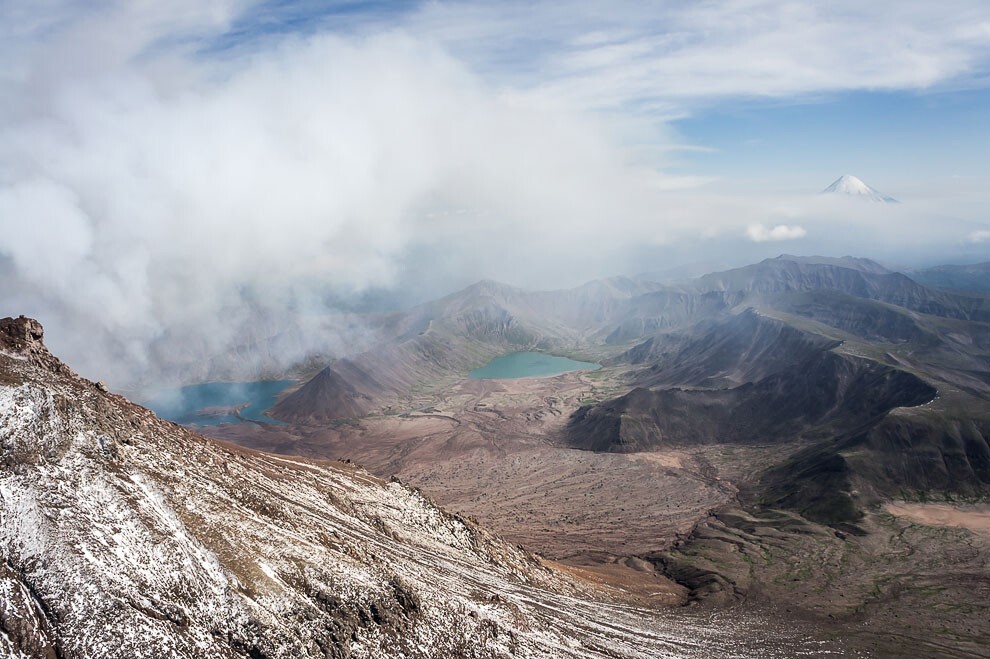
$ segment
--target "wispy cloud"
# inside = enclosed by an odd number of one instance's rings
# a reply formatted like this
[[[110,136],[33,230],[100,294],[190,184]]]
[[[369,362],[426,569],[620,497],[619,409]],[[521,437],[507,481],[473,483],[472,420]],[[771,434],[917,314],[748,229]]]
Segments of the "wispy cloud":
[[[670,112],[720,97],[787,96],[852,90],[919,89],[948,85],[985,85],[990,52],[988,7],[980,0],[957,0],[948,7],[927,2],[792,2],[776,0],[743,0],[717,3],[612,3],[598,6],[572,2],[536,3],[430,3],[401,21],[411,29],[431,35],[491,74],[550,97],[603,108],[665,109]]]

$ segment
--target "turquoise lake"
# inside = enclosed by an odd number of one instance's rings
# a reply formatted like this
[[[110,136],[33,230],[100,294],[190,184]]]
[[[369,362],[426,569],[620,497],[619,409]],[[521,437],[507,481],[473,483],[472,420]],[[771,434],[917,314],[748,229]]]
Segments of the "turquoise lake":
[[[531,377],[548,377],[579,370],[596,370],[602,367],[598,364],[578,361],[563,357],[541,353],[531,352],[519,352],[497,357],[484,366],[469,373],[469,379],[509,379]]]
[[[277,381],[262,381],[242,383],[207,383],[160,391],[152,398],[142,403],[161,417],[184,425],[218,425],[223,423],[260,422],[275,424],[282,423],[262,414],[275,404],[278,395],[294,382],[292,380]],[[233,408],[238,408],[238,414],[234,413]]]

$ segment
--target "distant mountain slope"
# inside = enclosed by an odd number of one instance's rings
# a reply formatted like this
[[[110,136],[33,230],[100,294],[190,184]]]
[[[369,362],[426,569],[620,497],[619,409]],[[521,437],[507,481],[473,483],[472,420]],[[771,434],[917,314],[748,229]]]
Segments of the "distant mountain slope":
[[[771,260],[788,261],[806,265],[827,265],[850,269],[871,274],[891,274],[891,270],[871,259],[849,256],[838,257],[816,256],[801,256],[786,254],[782,254]]]
[[[767,302],[772,308],[817,321],[869,341],[899,343],[914,341],[926,342],[934,339],[925,326],[925,322],[907,309],[894,305],[854,296],[837,290],[823,290],[786,292],[775,296]]]
[[[760,637],[587,599],[586,588],[544,566],[536,558],[441,510],[417,492],[344,465],[285,458],[238,449],[198,437],[74,375],[43,347],[41,326],[32,320],[0,320],[0,609],[0,655],[12,657],[244,657],[567,657],[728,656],[744,646],[759,654]]]
[[[924,404],[935,396],[936,390],[912,374],[866,360],[851,358],[830,352],[828,343],[807,340],[799,348],[785,331],[730,366],[733,376],[749,371],[754,379],[729,389],[636,388],[622,397],[580,409],[571,417],[566,433],[568,445],[588,450],[624,452],[717,443],[782,443],[804,437],[833,436],[872,426],[894,407]],[[705,383],[725,377],[725,362],[705,356],[707,340],[688,344],[673,360],[669,378],[675,381],[682,378]],[[761,354],[776,347],[786,352],[791,362],[776,362],[762,378]],[[697,356],[698,369],[685,369]],[[746,364],[746,357],[755,358],[755,364]]]
[[[790,292],[815,291],[819,290],[836,291],[856,297],[884,302],[922,313],[965,320],[990,321],[990,296],[931,288],[919,283],[900,273],[878,273],[831,264],[813,263],[792,260],[787,257],[778,257],[738,269],[706,275],[693,281],[690,286],[697,292],[717,291],[769,295]]]
[[[481,281],[461,291],[397,315],[392,321],[395,333],[372,348],[336,362],[277,404],[272,413],[275,418],[302,424],[317,424],[366,414],[402,405],[414,390],[462,376],[497,355],[521,350],[572,351],[587,347],[590,336],[611,326],[611,319],[622,314],[631,301],[651,292],[659,285],[622,278],[591,282],[571,290],[532,292],[491,281]]]
[[[750,308],[740,313],[702,321],[686,330],[667,335],[656,335],[615,358],[612,364],[648,365],[645,369],[635,371],[629,383],[642,387],[677,385],[697,387],[724,388],[758,380],[802,362],[823,351],[837,346],[839,342],[795,329],[783,322],[761,316]]]
[[[589,450],[626,452],[715,443],[785,443],[800,439],[807,447],[765,473],[758,484],[759,500],[785,506],[824,523],[854,523],[860,506],[879,496],[989,496],[990,486],[990,329],[986,295],[927,287],[899,274],[855,260],[784,257],[705,276],[684,285],[697,296],[721,295],[727,308],[709,317],[696,319],[675,330],[658,331],[607,363],[627,370],[624,381],[635,388],[627,394],[578,410],[571,418],[563,439],[568,445]],[[927,406],[940,390],[937,405]]]
[[[709,274],[673,287],[627,278],[600,280],[569,290],[532,292],[490,281],[482,281],[456,293],[404,312],[376,319],[378,342],[371,348],[329,364],[326,371],[284,398],[272,411],[276,418],[294,423],[317,424],[416,405],[412,394],[458,378],[495,356],[515,351],[534,349],[560,353],[599,353],[609,360],[631,343],[659,335],[655,342],[669,352],[672,332],[695,333],[695,324],[714,321],[747,306],[767,306],[834,327],[871,341],[939,341],[938,332],[919,320],[917,314],[955,320],[990,322],[990,295],[930,288],[867,259],[780,256],[745,267]],[[660,385],[661,380],[643,381],[644,386]]]
[[[739,301],[740,295],[718,291],[699,294],[690,291],[676,290],[658,290],[630,299],[611,319],[610,326],[614,326],[607,334],[604,339],[607,344],[618,345],[655,333],[689,325],[700,320],[712,318],[728,311]]]
[[[908,272],[907,275],[914,280],[930,286],[969,291],[990,292],[990,262],[967,265],[944,265]]]

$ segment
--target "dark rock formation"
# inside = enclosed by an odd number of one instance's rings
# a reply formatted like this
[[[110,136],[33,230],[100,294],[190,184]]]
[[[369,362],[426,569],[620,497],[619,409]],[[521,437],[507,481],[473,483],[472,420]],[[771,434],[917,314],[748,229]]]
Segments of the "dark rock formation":
[[[38,321],[22,315],[16,318],[9,317],[0,319],[0,332],[3,336],[3,343],[21,351],[26,347],[43,342],[44,330]]]
[[[365,415],[374,409],[373,395],[384,393],[384,389],[351,362],[343,360],[339,363],[324,369],[300,388],[286,396],[269,411],[274,418],[288,420],[302,424],[323,424],[339,419],[353,418]],[[347,373],[361,388],[348,381],[342,373]]]
[[[841,434],[874,424],[891,408],[921,404],[935,397],[935,389],[914,375],[873,361],[833,353],[840,342],[806,332],[748,310],[734,316],[700,323],[684,334],[654,337],[625,353],[619,361],[642,366],[629,376],[637,387],[622,397],[577,410],[567,426],[566,441],[572,447],[603,451],[636,451],[665,446],[723,443],[773,443],[826,433]]]

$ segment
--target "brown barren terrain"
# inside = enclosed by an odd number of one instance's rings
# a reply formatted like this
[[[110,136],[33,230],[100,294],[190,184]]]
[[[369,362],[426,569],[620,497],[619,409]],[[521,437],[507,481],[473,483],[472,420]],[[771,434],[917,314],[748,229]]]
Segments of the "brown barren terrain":
[[[811,623],[827,638],[845,639],[853,656],[913,656],[917,646],[944,656],[978,657],[990,630],[980,627],[987,607],[972,605],[966,588],[985,589],[985,579],[970,580],[987,569],[986,546],[899,522],[970,528],[986,536],[987,508],[923,504],[894,504],[863,519],[866,537],[848,537],[795,516],[767,520],[751,517],[738,507],[759,473],[797,451],[801,444],[753,445],[720,444],[632,453],[602,453],[564,448],[559,442],[569,415],[581,406],[622,392],[618,370],[510,380],[461,380],[440,392],[410,402],[411,413],[374,416],[318,427],[235,424],[202,429],[214,436],[263,450],[357,462],[383,478],[394,476],[420,489],[447,508],[539,553],[549,564],[593,584],[617,600],[646,606],[747,604],[802,625]],[[683,576],[697,572],[705,587]],[[923,620],[913,617],[919,606],[928,611]]]
[[[735,486],[719,477],[701,452],[682,450],[633,454],[597,453],[560,447],[555,442],[569,415],[585,400],[597,398],[610,381],[609,374],[572,373],[554,377],[505,380],[463,380],[417,411],[403,415],[370,417],[329,428],[241,425],[227,425],[203,430],[219,437],[257,448],[323,458],[355,460],[382,477],[394,476],[421,489],[450,510],[458,512],[551,559],[617,576],[631,571],[636,579],[647,574],[642,568],[625,567],[624,559],[668,547],[716,508],[734,499]]]
[[[884,505],[885,511],[891,514],[925,526],[961,528],[969,530],[976,534],[990,538],[990,505],[982,504],[915,503],[905,502],[890,502]]]

